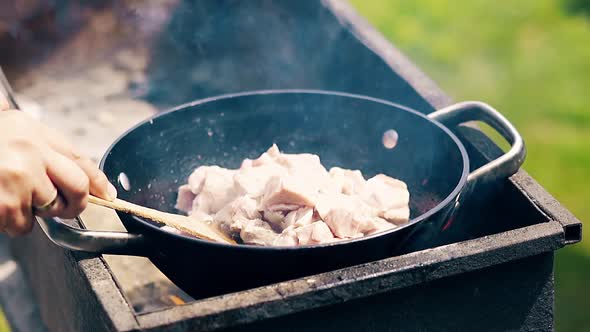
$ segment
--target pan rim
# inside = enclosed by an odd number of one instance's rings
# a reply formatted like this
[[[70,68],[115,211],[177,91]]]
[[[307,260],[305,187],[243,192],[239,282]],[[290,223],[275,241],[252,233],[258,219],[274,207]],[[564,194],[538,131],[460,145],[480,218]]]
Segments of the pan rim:
[[[349,245],[363,241],[378,238],[413,226],[427,219],[447,207],[462,191],[466,185],[469,172],[469,158],[465,147],[454,133],[443,124],[412,108],[390,101],[369,96],[339,91],[312,89],[266,89],[264,90],[253,90],[219,95],[196,100],[175,106],[153,115],[134,125],[123,133],[108,147],[100,161],[99,168],[103,170],[106,161],[111,152],[118,143],[138,128],[158,118],[180,110],[220,100],[258,95],[303,94],[335,96],[369,101],[393,107],[413,114],[431,123],[448,135],[458,148],[462,158],[463,166],[461,177],[452,191],[436,205],[424,213],[411,219],[406,224],[387,230],[362,237],[322,244],[295,246],[261,246],[246,244],[231,245],[204,240],[193,237],[165,231],[155,225],[135,216],[129,217],[144,226],[178,239],[187,240],[207,245],[240,250],[277,251],[291,251]]]

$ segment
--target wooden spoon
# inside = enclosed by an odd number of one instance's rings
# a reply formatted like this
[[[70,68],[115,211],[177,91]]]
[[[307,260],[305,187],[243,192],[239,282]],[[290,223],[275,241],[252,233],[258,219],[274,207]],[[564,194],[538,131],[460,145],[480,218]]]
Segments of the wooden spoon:
[[[236,244],[236,242],[212,227],[204,223],[186,216],[164,212],[134,204],[120,199],[109,201],[90,195],[89,202],[93,204],[109,208],[134,215],[146,219],[174,228],[182,232],[187,233],[198,238],[228,244]]]

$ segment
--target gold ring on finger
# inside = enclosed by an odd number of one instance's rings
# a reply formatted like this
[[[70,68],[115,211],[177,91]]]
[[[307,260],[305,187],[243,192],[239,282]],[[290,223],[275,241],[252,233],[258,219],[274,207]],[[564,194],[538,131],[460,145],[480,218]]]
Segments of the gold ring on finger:
[[[34,207],[34,210],[37,212],[45,212],[51,209],[57,203],[59,196],[57,189],[56,189],[52,200],[38,207]]]

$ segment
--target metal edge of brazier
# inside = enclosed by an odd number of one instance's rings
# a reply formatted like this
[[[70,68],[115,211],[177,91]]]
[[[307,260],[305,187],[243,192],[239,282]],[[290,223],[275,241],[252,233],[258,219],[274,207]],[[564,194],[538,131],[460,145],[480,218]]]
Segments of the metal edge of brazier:
[[[137,316],[141,328],[166,331],[172,322],[181,322],[188,328],[209,331],[285,316],[304,311],[306,312],[368,297],[486,268],[492,266],[550,252],[564,246],[561,227],[555,223],[543,223],[542,227],[531,226],[475,240],[452,244],[379,261],[249,290],[203,300],[153,313]]]

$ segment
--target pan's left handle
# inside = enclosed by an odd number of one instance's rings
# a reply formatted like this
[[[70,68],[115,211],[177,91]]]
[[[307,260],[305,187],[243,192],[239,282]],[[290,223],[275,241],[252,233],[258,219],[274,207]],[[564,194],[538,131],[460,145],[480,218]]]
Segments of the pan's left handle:
[[[37,217],[38,222],[42,229],[50,240],[61,247],[71,250],[103,254],[131,255],[132,256],[149,256],[149,247],[146,235],[125,232],[105,231],[95,231],[77,228],[68,225],[59,218],[43,218]]]
[[[429,114],[428,117],[442,123],[448,127],[453,127],[466,122],[473,121],[481,121],[487,124],[495,130],[507,140],[511,145],[509,151],[496,159],[491,161],[470,173],[467,181],[471,183],[481,181],[485,182],[508,178],[517,172],[525,160],[526,150],[524,142],[520,134],[509,121],[491,106],[482,102],[472,101],[468,101],[455,104]]]

